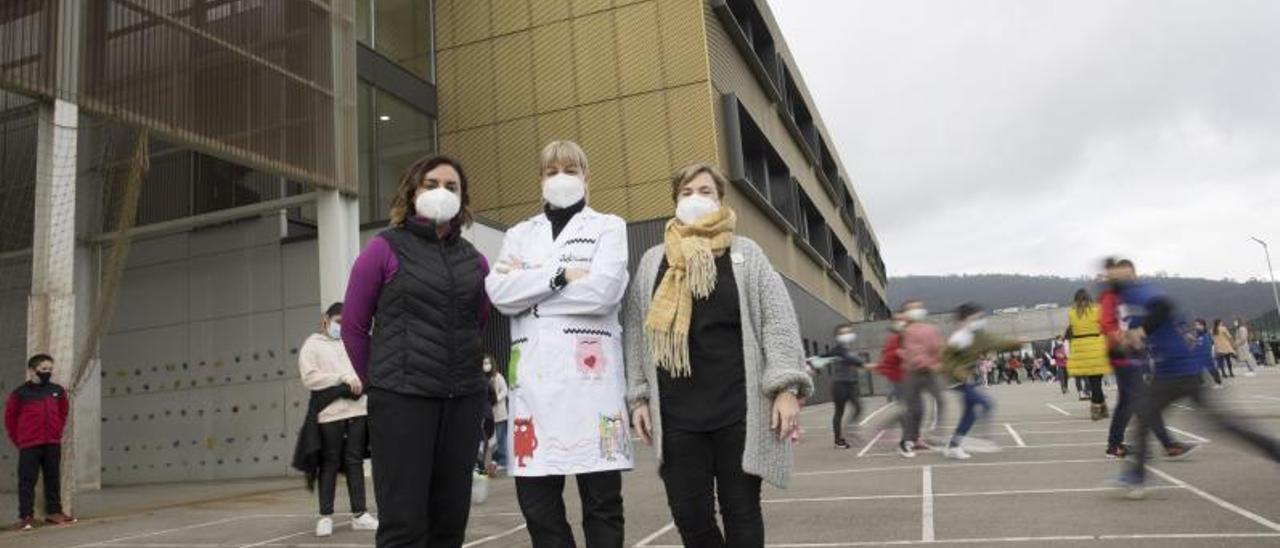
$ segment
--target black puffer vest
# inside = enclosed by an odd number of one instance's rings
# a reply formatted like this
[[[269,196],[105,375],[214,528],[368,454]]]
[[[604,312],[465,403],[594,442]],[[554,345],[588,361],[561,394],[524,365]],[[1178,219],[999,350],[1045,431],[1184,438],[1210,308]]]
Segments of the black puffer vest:
[[[408,224],[393,228],[380,233],[396,253],[398,268],[392,280],[382,288],[375,313],[368,369],[371,386],[407,395],[437,398],[448,398],[482,393],[488,384],[482,370],[483,354],[479,321],[480,306],[489,306],[483,297],[483,280],[480,263],[482,257],[469,242],[460,237],[457,228],[442,241],[437,237],[433,227]]]

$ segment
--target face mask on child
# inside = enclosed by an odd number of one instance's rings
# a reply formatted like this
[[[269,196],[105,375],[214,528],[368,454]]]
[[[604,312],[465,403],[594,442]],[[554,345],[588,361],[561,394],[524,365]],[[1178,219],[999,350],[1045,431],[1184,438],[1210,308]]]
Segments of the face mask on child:
[[[41,383],[46,384],[50,382],[52,376],[52,372],[37,372],[36,375],[38,379],[39,379]]]
[[[327,333],[330,338],[335,339],[341,339],[341,323],[334,321],[330,321],[327,329]]]

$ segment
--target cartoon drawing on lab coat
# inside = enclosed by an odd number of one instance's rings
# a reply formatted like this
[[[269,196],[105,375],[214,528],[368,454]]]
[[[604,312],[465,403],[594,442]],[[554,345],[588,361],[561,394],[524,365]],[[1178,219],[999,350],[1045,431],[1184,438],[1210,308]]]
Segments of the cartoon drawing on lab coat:
[[[550,222],[543,213],[509,229],[495,267],[486,280],[486,289],[496,309],[511,318],[511,337],[521,344],[513,345],[509,405],[512,417],[529,418],[527,435],[513,427],[506,441],[522,462],[511,471],[516,476],[572,475],[634,468],[626,420],[602,424],[602,417],[627,417],[621,327],[617,312],[628,284],[626,224],[620,217],[598,213],[588,207],[573,217],[554,239]],[[590,273],[556,290],[553,281],[562,269],[581,268]],[[531,442],[533,417],[537,422],[536,442]]]

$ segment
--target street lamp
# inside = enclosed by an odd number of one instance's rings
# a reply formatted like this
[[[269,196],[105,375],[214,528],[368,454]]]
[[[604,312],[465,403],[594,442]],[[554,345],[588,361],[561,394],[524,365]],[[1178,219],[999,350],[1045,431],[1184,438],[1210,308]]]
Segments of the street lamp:
[[[1256,237],[1251,237],[1251,239],[1261,245],[1264,250],[1268,266],[1273,292],[1273,298],[1274,298],[1278,316],[1278,320],[1280,320],[1280,289],[1277,289],[1277,284],[1269,253],[1268,243],[1263,240]]]

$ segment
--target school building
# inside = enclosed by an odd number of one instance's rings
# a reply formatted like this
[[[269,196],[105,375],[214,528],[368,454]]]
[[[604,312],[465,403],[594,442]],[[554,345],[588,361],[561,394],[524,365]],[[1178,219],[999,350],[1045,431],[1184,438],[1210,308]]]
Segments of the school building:
[[[285,475],[308,395],[297,380],[295,353],[306,335],[317,330],[323,305],[342,298],[348,270],[362,243],[386,225],[388,206],[400,173],[414,159],[436,150],[458,156],[468,170],[478,223],[467,234],[485,254],[496,255],[504,228],[539,211],[537,152],[550,139],[576,139],[591,157],[591,207],[627,218],[632,257],[660,242],[663,224],[673,211],[668,178],[674,169],[695,159],[720,165],[733,181],[725,201],[740,214],[739,232],[760,242],[788,283],[810,353],[826,349],[836,323],[886,319],[886,273],[871,221],[764,0],[184,0],[9,0],[0,8],[0,143],[0,390],[7,392],[23,381],[25,356],[49,350],[61,361],[55,381],[75,388],[74,423],[68,439],[75,453],[74,479],[81,487]],[[0,451],[0,488],[13,488],[16,452],[6,444]],[[497,320],[487,337],[491,349],[503,348],[505,323]]]

